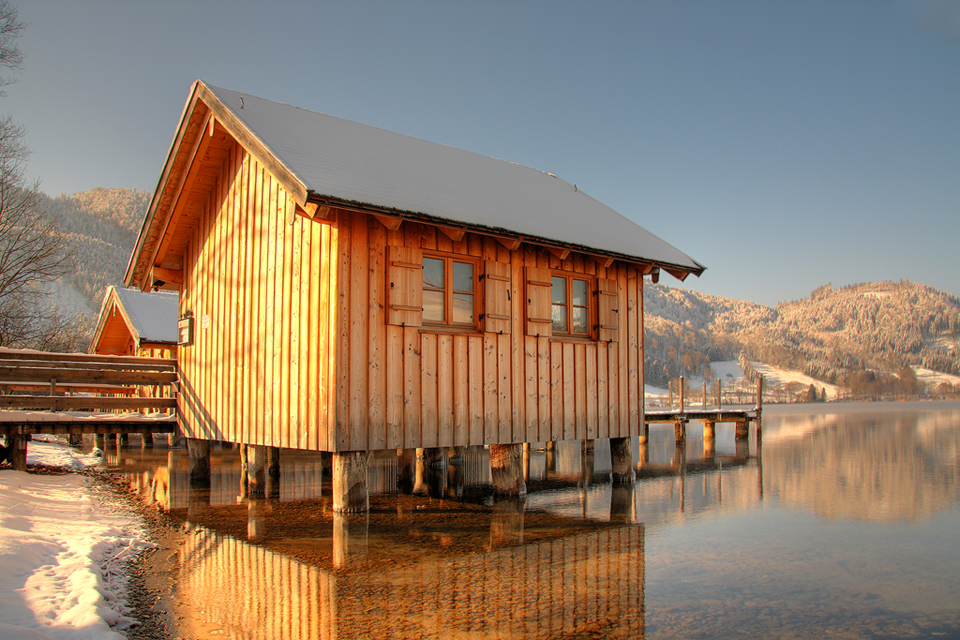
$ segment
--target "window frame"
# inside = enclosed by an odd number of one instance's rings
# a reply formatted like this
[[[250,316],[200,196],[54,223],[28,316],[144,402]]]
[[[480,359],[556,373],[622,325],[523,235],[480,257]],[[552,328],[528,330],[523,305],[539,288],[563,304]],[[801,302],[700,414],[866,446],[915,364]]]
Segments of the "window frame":
[[[552,336],[556,338],[589,340],[596,341],[596,319],[598,311],[596,307],[596,294],[597,284],[596,277],[588,274],[565,271],[551,270],[551,280],[550,299]],[[553,302],[553,278],[561,278],[565,280],[565,302],[561,304],[565,309],[567,331],[559,331],[552,324],[552,316],[553,308],[558,304]],[[576,333],[572,332],[573,322],[573,308],[585,308],[587,312],[586,332]],[[573,280],[584,282],[586,287],[585,295],[587,300],[585,305],[573,305]]]
[[[421,322],[421,329],[438,330],[474,331],[479,330],[481,313],[482,289],[480,285],[481,259],[468,255],[422,250],[421,264],[425,266],[425,259],[443,260],[444,274],[444,286],[442,290],[444,295],[444,321],[440,322],[427,319],[425,307],[426,293],[441,289],[429,288],[422,279],[422,292],[424,304],[424,309]],[[453,323],[453,302],[455,293],[467,293],[453,290],[453,266],[454,262],[472,265],[472,290],[469,294],[473,296],[472,323]]]

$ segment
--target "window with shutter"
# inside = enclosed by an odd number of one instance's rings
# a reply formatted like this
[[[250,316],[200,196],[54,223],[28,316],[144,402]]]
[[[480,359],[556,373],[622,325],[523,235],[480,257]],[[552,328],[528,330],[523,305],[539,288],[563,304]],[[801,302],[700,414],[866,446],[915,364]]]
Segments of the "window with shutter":
[[[613,279],[600,278],[597,282],[597,303],[598,313],[597,336],[599,341],[618,341],[619,327],[619,318],[617,281]]]
[[[511,315],[512,307],[510,294],[511,272],[511,264],[503,263],[488,260],[483,263],[484,270],[483,279],[484,300],[483,331],[499,334],[509,334],[511,330]]]
[[[531,336],[550,337],[553,330],[551,304],[552,278],[551,270],[542,269],[527,267],[526,272],[526,334]]]
[[[476,283],[478,279],[479,261],[467,256],[428,253],[423,256],[422,282],[423,324],[458,329],[476,329],[477,325],[478,296]]]
[[[388,324],[416,327],[422,325],[423,303],[423,262],[422,251],[418,248],[387,246],[387,311],[386,316]]]

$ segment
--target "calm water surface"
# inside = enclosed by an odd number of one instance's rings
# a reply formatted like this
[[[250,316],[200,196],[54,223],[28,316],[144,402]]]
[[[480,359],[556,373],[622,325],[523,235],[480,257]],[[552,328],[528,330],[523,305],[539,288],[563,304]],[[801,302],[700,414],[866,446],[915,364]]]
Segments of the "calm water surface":
[[[634,444],[639,478],[633,487],[611,487],[608,442],[597,440],[592,451],[574,443],[558,443],[552,451],[536,444],[528,457],[530,495],[518,500],[495,500],[490,494],[487,451],[473,447],[448,460],[421,466],[413,492],[398,492],[396,454],[377,454],[370,465],[371,513],[366,517],[339,517],[330,512],[330,482],[322,456],[282,450],[281,475],[262,498],[249,498],[241,488],[238,451],[214,450],[210,487],[190,487],[184,450],[125,448],[107,461],[144,499],[183,522],[190,535],[174,555],[181,636],[195,638],[491,638],[800,638],[960,638],[960,403],[771,406],[765,409],[762,445],[734,443],[733,425],[718,425],[715,445],[705,450],[700,423],[690,423],[685,450],[675,450],[672,426],[653,427],[647,447]]]

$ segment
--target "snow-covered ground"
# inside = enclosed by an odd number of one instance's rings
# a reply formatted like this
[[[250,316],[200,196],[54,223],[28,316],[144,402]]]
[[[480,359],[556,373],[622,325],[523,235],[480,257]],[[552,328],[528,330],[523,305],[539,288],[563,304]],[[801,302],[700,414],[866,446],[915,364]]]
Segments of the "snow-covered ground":
[[[919,382],[925,385],[931,390],[935,390],[940,384],[945,383],[954,386],[960,385],[960,377],[920,367],[913,367],[915,373]]]
[[[124,638],[119,632],[135,623],[129,616],[124,595],[127,581],[124,565],[140,550],[152,545],[146,541],[146,532],[135,516],[121,512],[102,502],[87,476],[79,475],[37,475],[0,468],[0,637],[4,640],[95,640]],[[27,463],[79,469],[98,464],[99,458],[82,454],[52,438],[47,442],[30,441],[27,451]]]

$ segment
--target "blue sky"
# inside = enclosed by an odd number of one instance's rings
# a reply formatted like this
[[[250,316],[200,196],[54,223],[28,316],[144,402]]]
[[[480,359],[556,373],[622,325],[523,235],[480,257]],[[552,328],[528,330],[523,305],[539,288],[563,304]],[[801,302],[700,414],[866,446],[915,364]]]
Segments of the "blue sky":
[[[34,151],[28,172],[50,196],[109,185],[154,190],[192,80],[205,82],[524,164],[554,173],[657,234],[709,268],[683,285],[709,293],[770,304],[804,297],[819,285],[908,279],[960,294],[960,1],[612,2],[422,2],[70,1],[25,0],[15,3],[27,28],[19,43],[26,62],[0,103],[0,111],[27,127],[27,142]]]

